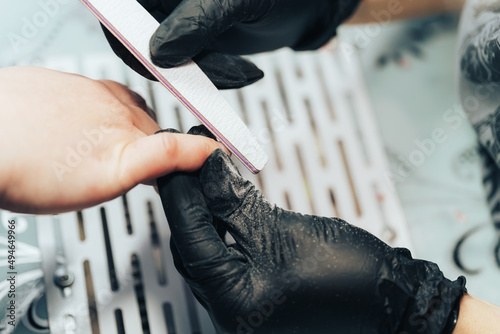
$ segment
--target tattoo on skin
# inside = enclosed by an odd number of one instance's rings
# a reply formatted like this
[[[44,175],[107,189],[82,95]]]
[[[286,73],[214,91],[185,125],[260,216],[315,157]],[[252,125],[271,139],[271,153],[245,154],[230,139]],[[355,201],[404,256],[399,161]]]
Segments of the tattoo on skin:
[[[477,18],[483,13],[488,12],[496,13],[500,13],[500,1],[496,0],[479,0],[481,1],[476,1],[477,3],[474,7],[473,9],[474,13],[474,17]]]
[[[488,203],[495,228],[500,232],[500,76],[500,0],[468,0],[462,15],[461,34],[461,42],[459,54],[461,100],[475,130],[478,135],[483,172],[483,182]],[[460,258],[460,247],[471,236],[482,228],[475,227],[464,234],[457,242],[454,253],[455,264],[462,269],[471,273],[478,273],[479,271],[468,269],[464,266]],[[500,268],[500,235],[494,251],[496,263]]]
[[[500,82],[500,1],[496,0],[472,0],[473,3],[471,9],[472,13],[464,12],[464,15],[472,15],[474,23],[468,30],[463,41],[460,53],[460,67],[462,74],[466,79],[476,83],[495,82]]]

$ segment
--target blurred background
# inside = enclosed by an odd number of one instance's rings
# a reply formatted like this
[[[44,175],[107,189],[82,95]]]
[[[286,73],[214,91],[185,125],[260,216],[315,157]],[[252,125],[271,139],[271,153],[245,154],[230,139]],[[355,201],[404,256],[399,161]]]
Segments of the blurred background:
[[[303,178],[305,186],[288,189],[275,175],[283,172],[278,157],[292,141],[299,143],[301,130],[289,120],[283,122],[285,130],[269,132],[270,140],[263,140],[268,152],[272,152],[270,164],[259,178],[252,178],[274,202],[298,211],[340,216],[371,231],[391,244],[411,248],[414,257],[436,262],[450,279],[466,275],[468,292],[500,306],[500,264],[495,256],[495,249],[500,241],[500,234],[491,223],[482,186],[475,133],[464,117],[450,124],[445,115],[461,115],[456,82],[456,60],[458,15],[449,14],[381,25],[351,26],[340,28],[339,37],[319,52],[295,55],[285,51],[255,57],[255,61],[265,70],[266,77],[254,87],[244,88],[243,93],[227,92],[227,97],[247,122],[254,133],[259,133],[259,116],[244,116],[255,108],[249,100],[267,90],[274,96],[265,97],[279,109],[285,109],[293,94],[303,94],[300,80],[316,80],[332,99],[335,111],[340,115],[350,115],[348,104],[353,102],[356,115],[371,115],[366,118],[352,120],[352,131],[340,134],[345,143],[344,160],[355,204],[343,202],[343,198],[352,196],[342,191],[350,186],[329,186],[333,208],[323,208],[320,200],[314,197],[329,180],[314,178],[330,175],[311,176],[317,167],[305,153],[296,170],[290,167],[287,177]],[[47,12],[41,1],[25,0],[0,4],[3,17],[0,23],[0,67],[24,64],[63,69],[98,77],[104,72],[87,68],[93,64],[120,70],[106,72],[103,76],[128,84],[152,102],[159,102],[158,89],[149,86],[123,66],[111,51],[95,18],[78,1],[58,0],[58,6]],[[27,274],[25,300],[35,302],[15,333],[49,333],[49,316],[61,316],[61,311],[47,312],[47,297],[38,298],[52,283],[53,272],[47,273],[47,261],[61,252],[46,253],[39,243],[45,232],[39,230],[44,226],[58,227],[60,222],[41,223],[38,217],[17,215],[3,211],[0,215],[0,237],[4,235],[7,219],[14,216],[19,222],[18,241],[24,243],[26,261],[21,268]],[[321,108],[329,108],[328,102],[314,104],[312,108],[315,115],[306,122],[313,134],[319,133],[318,142],[312,141],[311,146],[323,146],[327,152],[333,141],[323,140],[328,135],[323,127]],[[206,327],[207,319],[187,296],[182,304],[201,318],[198,322],[176,315],[177,323],[188,322],[192,332],[211,332]],[[63,333],[97,333],[94,325],[80,326],[76,315],[74,320],[65,318]],[[358,149],[374,155],[374,168],[356,168]],[[175,127],[185,127],[196,121],[183,115],[188,111],[175,109]],[[371,199],[364,199],[364,181],[378,187]],[[57,241],[70,232],[61,225],[48,239]],[[323,78],[316,74],[308,76],[310,62],[324,69]],[[272,193],[273,178],[285,191],[284,198]],[[299,119],[308,112],[306,108],[292,105]],[[381,212],[371,215],[371,202],[382,205]],[[161,208],[157,207],[156,228],[162,229]],[[301,191],[305,195],[289,199],[286,191]],[[174,274],[167,254],[163,260],[168,272]],[[103,312],[107,304],[97,302],[95,313]],[[282,153],[284,165],[294,165],[286,153]],[[284,90],[289,95],[281,101],[274,102]],[[58,264],[70,269],[73,263],[61,260]],[[133,209],[135,195],[131,194],[127,204]],[[74,215],[64,219],[77,223],[80,216]],[[302,71],[295,79],[287,76],[298,69]],[[364,210],[362,214],[355,214],[358,201]],[[376,146],[362,146],[368,137]],[[246,98],[248,110],[243,110],[242,97]],[[83,313],[93,319],[91,308]],[[170,116],[159,117],[167,125]],[[160,236],[168,242],[168,231]],[[440,133],[438,141],[434,140],[436,131]],[[277,89],[265,89],[276,83]],[[144,332],[156,332],[152,324],[150,329]],[[263,114],[262,119],[269,119],[264,109]],[[418,158],[418,165],[408,162]],[[291,80],[281,80],[278,71],[281,75]],[[166,112],[157,106],[157,113]],[[120,245],[116,243],[112,247],[118,250]],[[169,252],[164,243],[163,252]],[[157,321],[150,315],[150,322]]]

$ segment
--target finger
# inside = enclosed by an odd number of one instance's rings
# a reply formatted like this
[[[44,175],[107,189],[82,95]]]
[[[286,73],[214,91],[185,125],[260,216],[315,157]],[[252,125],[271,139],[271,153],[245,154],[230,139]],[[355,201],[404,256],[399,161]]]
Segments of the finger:
[[[146,180],[141,182],[141,184],[152,186],[154,187],[156,193],[159,194],[159,192],[157,184],[157,178],[155,177],[156,178]],[[171,133],[181,133],[181,132],[175,129],[170,128],[168,129],[162,129],[155,132],[154,134],[162,133],[166,132]]]
[[[203,137],[183,134],[167,133],[161,133],[156,135],[146,136],[141,138],[125,146],[121,153],[121,157],[119,162],[118,181],[124,189],[128,189],[142,182],[176,171],[193,171],[197,170],[201,167],[208,156],[215,150],[221,147],[216,141]]]
[[[234,89],[243,87],[251,84],[259,80],[264,76],[263,72],[252,63],[240,57],[217,53],[208,52],[206,53],[203,52],[193,59],[218,89]],[[157,81],[157,80],[136,57],[131,54],[125,46],[103,26],[105,36],[116,55],[129,67],[142,76],[150,80]]]
[[[235,23],[243,20],[250,14],[248,8],[244,8],[247,1],[235,0],[183,0],[176,8],[162,23],[150,40],[150,46],[153,63],[159,66],[166,67],[173,67],[184,63],[202,51],[213,42],[216,37],[229,28]]]
[[[199,126],[194,126],[187,132],[189,133],[187,134],[204,136],[215,140],[217,138],[203,125],[197,125]],[[225,241],[226,230],[223,224],[218,223],[218,220],[215,220],[212,222],[220,238],[224,241]],[[179,133],[181,132],[175,129],[164,129],[166,130],[161,130],[156,133],[167,132],[175,133]],[[172,249],[174,259],[175,261],[175,255],[176,249]],[[225,154],[229,154],[227,150]],[[155,183],[156,185],[156,180]]]
[[[231,259],[228,249],[220,238],[212,223],[212,217],[208,210],[196,175],[182,172],[177,172],[158,179],[159,190],[165,213],[171,230],[173,242],[178,253],[177,260],[177,266],[186,277],[198,280],[215,276],[217,270]]]
[[[181,257],[173,239],[171,237],[170,242],[170,248],[174,263],[174,265],[178,271],[184,278],[189,279],[190,276],[183,264]],[[192,291],[194,296],[201,305],[206,309],[207,309],[207,302],[197,293],[197,289],[191,287],[191,291]]]
[[[162,5],[162,1],[160,0],[137,0],[138,3],[142,5],[141,6],[149,12],[151,13],[151,12],[156,10],[161,9]],[[165,3],[170,3],[173,1],[169,1]]]
[[[167,1],[161,0],[138,0],[142,7],[146,9],[158,22],[162,22],[179,4],[182,0],[171,0]]]
[[[156,124],[156,115],[154,111],[148,106],[146,101],[141,95],[122,84],[111,80],[103,79],[99,81],[107,87],[117,98],[122,104],[133,107],[137,107],[143,111],[138,113],[139,118],[144,118],[144,111]],[[133,113],[136,109],[131,109]],[[156,130],[159,128],[156,126]],[[142,132],[149,133],[144,131]]]
[[[209,138],[216,140],[216,137],[203,125],[192,126],[188,131],[188,134],[195,135],[203,136]]]
[[[252,237],[256,239],[263,236],[273,223],[276,212],[276,207],[268,202],[260,191],[256,189],[252,183],[242,178],[228,156],[220,150],[217,150],[208,158],[200,171],[200,180],[207,204],[213,216],[225,224],[227,229],[239,243],[247,243]]]
[[[188,132],[188,134],[204,136],[209,138],[216,139],[216,137],[203,125],[199,125],[197,126],[193,126]],[[218,219],[214,219],[213,222],[214,227],[215,227],[220,238],[225,242],[226,230],[224,224],[220,223]],[[226,149],[224,152],[230,156],[231,153]]]
[[[105,27],[102,24],[101,27],[105,36],[113,51],[126,65],[142,76],[150,80],[157,81],[157,80],[142,64],[136,57],[131,54],[125,46]]]
[[[188,132],[188,134],[197,135],[203,136],[209,138],[216,140],[216,139],[215,135],[208,130],[204,125],[200,125],[196,126],[193,126]],[[219,141],[220,147],[228,156],[231,156],[231,153],[228,148],[221,143]]]
[[[180,274],[184,277],[189,277],[189,275],[186,270],[183,263],[182,259],[176,246],[173,238],[171,235],[170,242],[170,248],[174,264],[175,267]]]
[[[264,74],[257,66],[241,57],[215,52],[203,52],[193,58],[193,59],[218,89],[231,89],[240,88],[251,84],[263,78]]]

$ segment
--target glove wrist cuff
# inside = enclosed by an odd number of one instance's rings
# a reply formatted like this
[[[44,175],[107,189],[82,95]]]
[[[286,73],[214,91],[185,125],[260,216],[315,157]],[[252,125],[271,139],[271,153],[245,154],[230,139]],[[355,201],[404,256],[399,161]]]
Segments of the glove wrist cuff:
[[[409,333],[422,332],[430,334],[451,334],[455,328],[458,318],[460,302],[466,290],[465,285],[466,282],[465,277],[461,276],[454,282],[444,278],[436,284],[436,282],[429,282],[429,286],[425,287],[421,287],[422,293],[419,292],[405,313],[405,319],[398,333]],[[430,287],[435,284],[434,288]]]
[[[452,307],[448,320],[442,333],[445,334],[452,334],[456,326],[458,319],[460,308],[460,303],[462,298],[467,291],[465,286],[466,280],[464,276],[460,276],[454,283],[456,283],[458,290],[458,295]]]

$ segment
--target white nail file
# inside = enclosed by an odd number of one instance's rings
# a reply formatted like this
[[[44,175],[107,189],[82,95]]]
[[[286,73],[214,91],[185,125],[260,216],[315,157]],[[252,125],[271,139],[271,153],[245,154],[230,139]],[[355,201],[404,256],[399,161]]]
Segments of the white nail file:
[[[193,61],[177,67],[169,69],[160,68],[152,63],[150,53],[149,40],[160,25],[136,0],[80,0],[121,42],[185,107],[189,110],[253,173],[257,173],[262,170],[268,160],[266,153],[246,126],[213,84]]]

